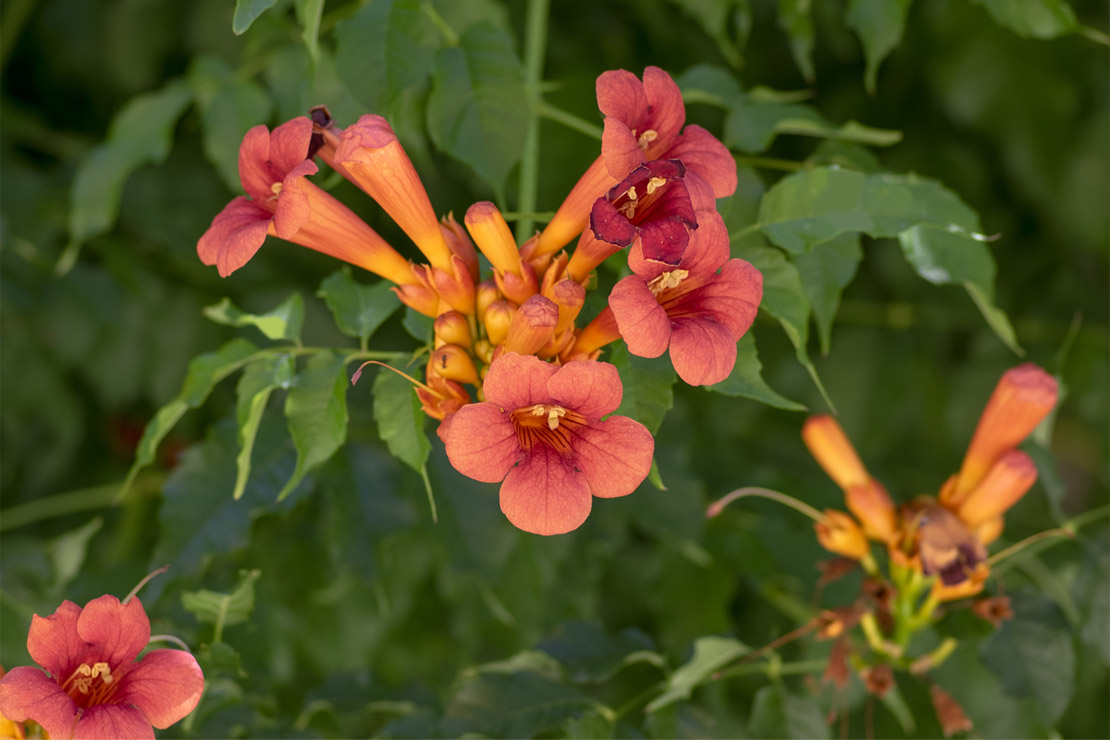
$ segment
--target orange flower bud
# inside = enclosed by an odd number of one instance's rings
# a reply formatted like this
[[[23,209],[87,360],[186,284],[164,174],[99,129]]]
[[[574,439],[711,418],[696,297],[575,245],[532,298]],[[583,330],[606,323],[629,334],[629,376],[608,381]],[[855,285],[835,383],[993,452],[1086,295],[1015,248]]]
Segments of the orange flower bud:
[[[863,484],[850,486],[845,492],[845,498],[848,509],[858,518],[868,536],[879,541],[889,544],[895,542],[899,534],[898,521],[893,503],[885,488],[878,482],[870,478]]]
[[[451,253],[461,259],[465,265],[471,277],[472,282],[477,283],[479,275],[479,264],[475,248],[465,230],[453,217],[453,213],[449,213],[440,220],[443,235]]]
[[[505,351],[526,355],[533,354],[545,345],[553,336],[558,319],[558,308],[555,303],[539,295],[534,295],[522,304],[513,317],[505,342]]]
[[[459,383],[446,379],[436,374],[429,365],[426,372],[428,388],[416,387],[416,393],[422,405],[422,409],[429,417],[442,420],[471,402],[469,395]]]
[[[477,246],[498,272],[507,272],[521,276],[521,263],[520,254],[511,231],[497,207],[492,202],[484,201],[471,205],[466,214],[464,221],[466,227]]]
[[[469,324],[465,315],[456,311],[451,311],[436,317],[433,328],[436,337],[445,343],[458,345],[465,348],[470,348],[472,339]]]
[[[861,560],[870,553],[870,547],[864,534],[853,518],[846,513],[834,510],[825,510],[823,518],[814,525],[819,543],[827,550],[855,560]]]
[[[484,316],[484,324],[489,342],[494,346],[502,344],[506,339],[516,311],[509,303],[503,300],[495,300],[486,310]]]
[[[520,273],[495,271],[494,278],[497,286],[503,295],[510,300],[519,305],[538,293],[538,282],[535,274],[529,263],[520,263]]]
[[[488,339],[481,339],[474,343],[473,351],[476,357],[487,366],[492,360],[492,356],[494,348]],[[484,366],[480,374],[483,379],[487,368]]]
[[[593,203],[619,181],[609,173],[603,157],[599,156],[584,173],[560,206],[555,215],[537,239],[533,255],[538,256],[555,252],[583,232],[587,225]]]
[[[621,250],[620,246],[597,239],[591,229],[585,229],[579,239],[566,269],[567,273],[570,278],[582,283],[587,280],[594,269],[612,255]]]
[[[966,494],[955,513],[967,524],[973,528],[1003,514],[1026,493],[1036,480],[1037,471],[1032,459],[1026,453],[1012,448],[1001,455],[975,488]]]
[[[985,546],[989,545],[999,538],[1004,528],[1004,523],[1002,515],[988,520],[980,524],[974,528],[975,537]]]
[[[473,362],[467,351],[460,346],[452,344],[445,344],[434,351],[429,365],[432,372],[446,379],[474,385],[478,385],[478,374]]]
[[[463,260],[453,254],[450,258],[450,268],[446,270],[433,267],[431,269],[436,289],[443,301],[453,309],[468,315],[472,314],[475,308],[475,286],[472,278]]]
[[[392,290],[404,304],[425,315],[434,317],[439,314],[440,297],[429,281],[429,267],[422,265],[410,265],[414,279],[411,283],[403,284]]]
[[[960,505],[963,499],[979,482],[1003,452],[1015,447],[1029,435],[1054,407],[1058,397],[1058,383],[1050,374],[1034,364],[1025,363],[1004,373],[983,411],[962,464],[956,486],[944,503],[951,507]]]
[[[571,329],[585,301],[585,289],[579,284],[569,279],[560,281],[554,285],[551,291],[552,295],[548,297],[555,302],[559,310],[559,317],[556,330],[557,334]]]
[[[484,317],[487,308],[495,301],[502,299],[503,297],[495,282],[491,279],[476,284],[475,295],[476,316],[480,317]]]
[[[853,486],[867,484],[871,478],[836,419],[828,415],[814,415],[805,421],[802,431],[803,441],[817,462],[839,487],[846,491]]]

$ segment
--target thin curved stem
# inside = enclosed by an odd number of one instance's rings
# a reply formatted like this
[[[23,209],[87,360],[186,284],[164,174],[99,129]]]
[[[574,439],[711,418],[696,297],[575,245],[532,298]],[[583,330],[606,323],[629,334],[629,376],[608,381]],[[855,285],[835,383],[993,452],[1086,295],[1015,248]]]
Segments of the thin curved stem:
[[[757,497],[769,499],[785,505],[805,515],[815,522],[821,521],[824,517],[822,513],[815,508],[789,495],[776,491],[759,487],[745,487],[731,492],[710,505],[706,513],[707,518],[716,517],[730,503],[741,498],[752,497]]]

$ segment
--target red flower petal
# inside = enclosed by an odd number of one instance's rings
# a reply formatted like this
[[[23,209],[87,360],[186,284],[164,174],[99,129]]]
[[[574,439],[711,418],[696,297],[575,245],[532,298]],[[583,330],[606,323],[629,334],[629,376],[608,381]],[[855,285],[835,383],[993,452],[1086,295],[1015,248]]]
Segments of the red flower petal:
[[[566,533],[579,527],[588,516],[592,506],[592,498],[585,474],[575,471],[571,461],[544,445],[537,445],[519,465],[510,470],[500,490],[500,503],[502,511],[513,525],[525,531],[542,535],[552,535]]]
[[[74,740],[118,740],[124,738],[135,740],[148,738],[154,740],[154,733],[150,723],[137,708],[122,704],[102,704],[87,708],[75,727]]]
[[[65,681],[83,657],[87,647],[77,632],[77,620],[82,608],[70,601],[65,599],[52,615],[44,618],[34,614],[28,635],[27,648],[32,659],[39,665],[45,668],[57,681]]]
[[[572,361],[561,367],[549,380],[547,386],[551,398],[556,404],[575,411],[590,420],[596,420],[616,410],[620,404],[623,391],[622,384],[616,367],[608,363],[592,361]]]
[[[611,201],[604,196],[596,200],[590,212],[589,226],[595,237],[608,243],[624,247],[629,246],[636,238],[638,231],[625,215],[618,211]]]
[[[644,259],[659,262],[667,265],[676,266],[680,263],[688,245],[690,233],[686,225],[678,221],[666,219],[647,222],[640,227],[641,251]]]
[[[201,261],[207,265],[217,265],[220,276],[225,277],[244,265],[254,256],[265,240],[272,217],[270,213],[246,197],[238,196],[231,201],[213,220],[209,228],[197,243],[197,250]]]
[[[241,184],[245,192],[258,202],[263,202],[273,194],[271,189],[273,182],[269,166],[271,137],[268,128],[262,123],[247,130],[240,147],[238,166]]]
[[[150,651],[121,681],[118,698],[139,708],[149,722],[160,729],[166,728],[182,719],[194,709],[200,700],[204,686],[204,678],[196,659],[187,651],[168,649]]]
[[[595,87],[598,106],[603,115],[625,121],[636,121],[646,110],[648,103],[643,83],[631,72],[624,70],[608,70],[598,76]],[[623,177],[623,172],[619,177]]]
[[[274,214],[274,225],[276,235],[284,239],[292,239],[303,226],[308,223],[312,215],[308,195],[299,188],[301,179],[307,175],[315,174],[319,168],[312,160],[303,160],[300,164],[290,169],[282,181],[282,187]]]
[[[450,424],[440,429],[447,455],[453,467],[464,475],[483,482],[500,482],[521,456],[521,451],[514,427],[506,414],[495,403],[483,402],[464,406],[452,416]]]
[[[656,130],[658,137],[648,149],[653,159],[659,157],[654,152],[656,146],[660,149],[669,148],[669,142],[679,133],[685,120],[684,103],[680,89],[667,72],[657,67],[649,66],[644,69],[643,82],[649,108],[648,112],[650,117],[644,127]]]
[[[613,416],[608,419],[579,429],[574,445],[575,463],[585,476],[592,494],[599,497],[619,497],[633,492],[647,476],[650,471],[654,447],[654,438],[643,424],[624,416]]]
[[[619,180],[645,161],[645,155],[638,143],[637,137],[632,132],[630,128],[623,120],[613,117],[606,117],[603,124],[602,149],[605,164],[610,175]]]
[[[57,682],[36,668],[26,667],[17,667],[8,672],[0,682],[0,712],[9,719],[18,722],[33,720],[43,727],[52,738],[70,738],[77,715],[77,707]]]
[[[684,163],[688,171],[701,177],[711,186],[716,197],[720,198],[732,195],[737,187],[737,169],[736,162],[724,144],[706,130],[695,124],[686,127],[682,134],[677,140],[662,156],[679,159]]]
[[[712,313],[715,319],[728,327],[733,337],[733,341],[738,341],[753,323],[762,297],[762,274],[752,265],[743,259],[735,258],[727,261],[721,269],[719,274],[696,292],[700,310]]]
[[[301,116],[280,125],[270,134],[269,149],[269,159],[277,180],[282,179],[307,159],[313,128],[311,120],[307,117]]]
[[[114,595],[104,595],[89,602],[78,617],[76,627],[81,638],[96,647],[96,660],[108,662],[113,671],[122,666],[129,666],[150,640],[150,622],[138,597],[133,597],[124,605]]]
[[[624,278],[615,285],[609,297],[609,303],[621,334],[632,354],[642,357],[658,357],[666,350],[670,340],[671,326],[665,311],[642,278],[633,275]]]
[[[539,403],[550,403],[551,399],[547,387],[548,381],[559,368],[551,364],[540,360],[533,355],[521,355],[509,352],[499,357],[491,365],[483,384],[483,390],[487,400],[500,406],[508,412]]]
[[[735,339],[727,326],[707,318],[681,318],[672,320],[673,330],[670,340],[670,355],[673,366],[681,379],[689,385],[708,385],[723,381],[732,371],[737,355]]]

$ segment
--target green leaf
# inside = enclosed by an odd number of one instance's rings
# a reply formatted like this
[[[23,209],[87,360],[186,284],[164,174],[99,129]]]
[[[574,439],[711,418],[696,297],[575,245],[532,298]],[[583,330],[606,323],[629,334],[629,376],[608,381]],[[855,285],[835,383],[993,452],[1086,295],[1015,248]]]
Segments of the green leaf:
[[[432,70],[435,53],[441,42],[441,37],[428,16],[421,8],[422,0],[377,0],[361,7],[359,11],[336,27],[336,64],[339,76],[355,98],[370,110],[389,111],[404,91],[424,84]]]
[[[1074,32],[1078,26],[1074,10],[1063,0],[972,0],[977,4],[984,6],[997,24],[1014,32],[1019,36],[1026,38],[1048,39]]]
[[[1075,659],[1074,644],[1065,618],[1057,605],[1046,597],[1028,592],[1018,592],[1012,596],[1014,615],[980,645],[980,654],[985,664],[999,679],[1006,694],[1016,698],[1031,699],[1042,722],[1053,727],[1069,703],[1075,690]]]
[[[229,593],[220,593],[204,589],[196,591],[186,591],[181,594],[182,606],[201,622],[220,623],[226,626],[244,622],[250,617],[254,607],[254,585],[262,573],[260,569],[239,571],[239,580],[234,590]]]
[[[790,694],[779,685],[763,686],[756,694],[752,706],[749,729],[751,736],[769,738],[787,738],[791,740],[800,740],[826,738],[830,736],[824,713],[817,705],[803,698]]]
[[[612,637],[596,622],[572,621],[561,624],[550,637],[540,643],[538,648],[560,661],[566,667],[570,680],[576,683],[604,683],[628,665],[644,663],[661,668],[665,667],[665,659],[656,652],[649,636],[635,629],[627,629]]]
[[[275,5],[278,0],[237,0],[233,18],[232,29],[235,35],[242,35],[260,15]]]
[[[139,166],[162,163],[171,151],[174,126],[192,100],[192,93],[183,81],[173,80],[160,90],[137,96],[127,103],[111,122],[106,141],[93,149],[79,164],[70,190],[69,243],[58,266],[59,271],[67,272],[75,260],[81,245],[90,238],[109,231],[115,223],[119,209],[121,191],[126,180]]]
[[[646,707],[646,712],[654,712],[670,704],[690,697],[694,688],[708,680],[716,671],[736,659],[751,652],[749,647],[735,639],[717,636],[703,636],[694,641],[693,655],[689,661],[675,670],[668,680],[664,692],[651,701]]]
[[[1110,550],[1104,537],[1085,547],[1085,556],[1072,588],[1072,596],[1081,614],[1080,636],[1084,643],[1095,651],[1104,664],[1110,665]]]
[[[302,27],[302,33],[301,37],[310,56],[314,63],[319,60],[319,43],[318,38],[321,18],[325,0],[295,0],[294,5],[298,21]]]
[[[729,69],[704,63],[690,67],[674,78],[681,90],[686,104],[697,103],[708,103],[727,109],[742,102],[744,94],[743,88]]]
[[[434,318],[421,313],[406,305],[402,325],[413,338],[425,344],[429,344],[432,342]]]
[[[252,452],[260,423],[272,391],[276,388],[287,388],[292,380],[295,369],[293,356],[281,354],[265,357],[247,366],[242,375],[237,386],[237,415],[239,452],[236,459],[237,475],[232,497],[238,501],[245,490],[250,471]]]
[[[249,678],[248,674],[242,667],[242,659],[238,652],[225,642],[215,642],[203,646],[195,655],[205,674],[206,680],[217,673],[225,674],[239,678]],[[260,571],[251,571],[255,573],[260,573]]]
[[[433,74],[433,89],[428,101],[428,129],[432,139],[441,150],[469,165],[500,194],[508,173],[519,160],[523,150],[526,129],[531,116],[523,81],[523,68],[513,48],[513,36],[489,22],[479,22],[464,31],[458,46],[442,49],[436,56]]]
[[[136,457],[121,488],[118,498],[122,498],[130,487],[139,471],[154,460],[158,445],[189,408],[196,408],[203,404],[213,387],[221,380],[240,368],[249,357],[259,350],[255,345],[243,339],[234,339],[227,343],[218,351],[197,356],[189,364],[183,386],[177,397],[158,410],[152,420],[147,425],[136,449]]]
[[[374,380],[372,391],[374,396],[373,413],[381,437],[392,454],[418,473],[422,471],[430,453],[431,445],[424,430],[425,414],[410,382],[393,371],[381,368]],[[420,366],[401,368],[405,372],[418,372]]]
[[[875,95],[878,68],[889,53],[900,43],[904,29],[906,17],[912,0],[849,0],[848,7],[845,13],[845,22],[856,34],[862,43],[866,59],[865,86],[870,94]]]
[[[805,294],[810,304],[820,339],[822,354],[828,354],[831,341],[831,327],[839,306],[842,291],[854,278],[863,255],[858,233],[846,233],[815,245],[807,252],[795,254],[793,258]]]
[[[743,63],[742,50],[747,38],[743,35],[736,41],[729,36],[730,28],[738,28],[728,21],[741,11],[734,8],[732,0],[671,0],[672,4],[677,5],[696,22],[703,32],[713,40],[718,51],[733,68],[740,68]]]
[[[813,63],[814,31],[811,9],[811,0],[778,0],[778,24],[787,34],[790,40],[791,53],[798,68],[808,85],[814,85],[815,75]]]
[[[330,351],[325,351],[313,355],[298,376],[286,399],[285,410],[289,430],[298,453],[296,469],[277,497],[279,501],[286,498],[309,471],[326,461],[340,448],[346,439],[348,416],[346,398],[348,383],[346,357]]]
[[[744,397],[778,408],[799,411],[807,410],[806,406],[780,395],[768,386],[761,376],[762,366],[758,358],[754,335],[749,331],[740,340],[737,346],[737,362],[730,376],[719,383],[707,387],[707,389],[727,396]]]
[[[391,289],[391,284],[384,280],[370,286],[359,284],[353,279],[350,268],[345,267],[326,278],[322,282],[317,295],[324,299],[335,320],[338,327],[345,335],[359,339],[361,347],[366,347],[369,339],[382,323],[388,319],[401,304]]]
[[[668,358],[642,358],[629,353],[626,345],[622,342],[614,345],[608,361],[617,367],[623,387],[623,395],[621,405],[614,413],[632,418],[643,424],[653,435],[658,430],[666,414],[673,406],[673,386],[678,378]]]
[[[54,578],[51,588],[62,590],[77,576],[86,559],[91,538],[101,529],[104,522],[102,517],[96,516],[78,528],[58,536],[48,541],[44,548],[49,556]]]
[[[284,340],[299,343],[305,315],[304,303],[300,294],[295,292],[281,304],[265,314],[252,314],[241,311],[227,297],[218,303],[204,308],[203,312],[206,317],[219,324],[236,327],[253,326],[259,329],[269,340]]]
[[[731,147],[753,154],[766,151],[778,135],[783,134],[806,136],[883,147],[892,145],[901,141],[902,135],[900,131],[875,128],[853,121],[837,126],[831,123],[812,107],[801,103],[758,99],[751,93],[732,106],[724,124],[725,143]]]

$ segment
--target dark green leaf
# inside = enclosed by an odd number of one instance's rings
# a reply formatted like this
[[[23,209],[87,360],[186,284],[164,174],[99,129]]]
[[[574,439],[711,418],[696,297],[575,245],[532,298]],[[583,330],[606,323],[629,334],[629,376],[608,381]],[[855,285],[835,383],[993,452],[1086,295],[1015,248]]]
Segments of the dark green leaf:
[[[574,621],[561,624],[551,636],[539,644],[538,648],[556,658],[565,666],[571,680],[577,683],[604,683],[624,668],[635,663],[647,663],[661,668],[665,666],[665,659],[655,651],[651,639],[642,632],[630,628],[615,636],[609,635],[599,624],[583,621]]]
[[[615,726],[612,710],[602,711],[597,709],[587,711],[579,717],[573,717],[564,722],[563,733],[565,737],[586,740],[608,740],[613,737]]]
[[[673,406],[673,385],[678,378],[668,357],[654,358],[642,358],[629,353],[625,344],[621,343],[614,345],[608,361],[617,367],[623,387],[622,403],[615,413],[635,419],[646,426],[654,434],[659,428],[666,414]]]
[[[206,317],[219,324],[236,327],[255,326],[269,339],[299,342],[305,315],[304,302],[299,293],[293,293],[282,303],[265,314],[251,314],[242,311],[232,304],[229,298],[225,298],[217,304],[205,307],[203,312]]]
[[[774,738],[786,738],[790,740],[800,740],[826,738],[830,736],[824,713],[817,705],[805,699],[788,693],[781,686],[771,685],[763,687],[757,692],[753,701],[749,729],[753,737]]]
[[[675,670],[668,680],[665,690],[645,707],[647,712],[654,712],[676,701],[687,699],[691,696],[693,689],[705,682],[719,669],[736,659],[750,652],[750,648],[734,638],[715,636],[705,636],[697,639],[694,643],[692,656],[689,661]]]
[[[231,625],[247,621],[254,609],[254,585],[262,573],[259,569],[239,571],[239,580],[234,590],[229,593],[221,593],[204,589],[196,591],[186,591],[181,594],[182,606],[196,617],[198,621]]]
[[[136,457],[121,488],[119,496],[125,495],[139,471],[154,460],[158,445],[189,408],[196,408],[203,404],[213,387],[221,380],[240,368],[248,358],[259,349],[247,340],[234,339],[223,346],[218,352],[199,355],[190,362],[182,389],[176,398],[158,410],[145,429],[136,451]]]
[[[874,94],[876,89],[876,79],[879,66],[886,57],[901,41],[907,13],[912,0],[850,0],[845,15],[845,22],[858,36],[863,46],[866,59],[865,85],[869,93]]]
[[[425,344],[430,344],[432,340],[434,319],[406,306],[402,324],[411,337]]]
[[[787,34],[790,41],[791,53],[798,68],[806,82],[811,85],[816,81],[813,63],[814,31],[811,9],[811,0],[778,0],[778,24]]]
[[[743,43],[739,44],[728,35],[732,25],[729,21],[733,14],[739,12],[733,8],[733,2],[729,0],[672,0],[672,3],[678,6],[694,19],[704,33],[713,40],[719,53],[735,68],[739,68],[743,62],[742,53]]]
[[[236,459],[237,467],[237,477],[233,492],[233,499],[239,499],[245,490],[250,471],[252,452],[260,423],[272,391],[276,388],[287,388],[292,380],[295,368],[293,356],[281,354],[262,358],[247,366],[242,375],[237,386],[237,415],[239,452]]]
[[[443,39],[421,7],[421,0],[376,0],[359,9],[357,13],[336,26],[336,64],[340,78],[354,97],[372,111],[389,111],[404,90],[422,85],[432,70],[435,51]]]
[[[531,116],[523,83],[523,68],[513,48],[513,36],[489,22],[479,22],[464,32],[458,46],[442,49],[436,56],[433,78],[433,89],[428,101],[428,129],[433,140],[440,149],[470,166],[500,194],[509,172],[519,159],[523,150],[526,129]]]
[[[61,591],[77,576],[85,562],[90,541],[103,525],[104,519],[98,515],[76,529],[65,533],[48,541],[45,545],[45,549],[50,559],[53,575],[52,588]]]
[[[1044,39],[1054,38],[1075,31],[1078,25],[1074,11],[1065,0],[972,0],[976,3],[985,7],[997,24],[1012,31],[1021,37]]]
[[[807,252],[795,254],[793,258],[801,283],[811,307],[817,327],[823,354],[828,354],[831,338],[831,327],[839,306],[842,291],[853,279],[863,255],[858,233],[847,233],[815,245]]]
[[[693,65],[676,77],[675,81],[679,86],[687,103],[709,103],[726,109],[743,102],[744,91],[732,72],[725,68],[706,64]]]
[[[431,446],[424,429],[425,415],[411,383],[393,371],[381,368],[374,380],[373,389],[374,400],[373,413],[381,437],[393,455],[417,472],[422,471],[430,453]],[[401,368],[405,373],[419,372],[419,365]]]
[[[468,0],[464,3],[457,0],[432,0],[432,4],[444,23],[457,33],[465,32],[471,25],[484,21],[491,22],[498,27],[511,32],[512,28],[507,7],[496,0]]]
[[[239,678],[247,678],[248,674],[243,670],[241,656],[229,644],[222,642],[217,642],[203,646],[196,654],[197,659],[203,670],[207,680],[218,673],[225,674]],[[252,571],[259,574],[261,571]]]
[[[237,0],[233,20],[232,29],[234,34],[239,35],[243,34],[260,15],[275,5],[278,0]]]
[[[346,395],[348,384],[346,358],[330,351],[314,354],[296,379],[286,399],[285,412],[290,433],[298,453],[297,465],[292,475],[279,494],[278,499],[283,499],[296,487],[305,474],[331,457],[340,447],[346,439],[348,417]]]
[[[712,391],[729,396],[746,397],[774,407],[805,412],[805,406],[782,396],[769,387],[761,376],[762,366],[758,358],[754,336],[750,330],[742,337],[737,346],[737,362],[730,376],[722,382],[706,387]]]
[[[783,134],[806,136],[882,147],[892,145],[902,140],[901,132],[870,127],[851,120],[839,126],[831,123],[812,107],[801,103],[758,98],[754,91],[732,105],[724,125],[725,142],[731,147],[750,153],[759,153],[767,150],[778,135]]]
[[[359,284],[353,278],[349,268],[345,267],[325,278],[321,285],[317,296],[324,298],[326,305],[333,315],[339,329],[346,335],[359,339],[361,346],[366,346],[369,339],[381,324],[393,314],[401,304],[391,289],[391,284],[384,280],[370,286]]]

